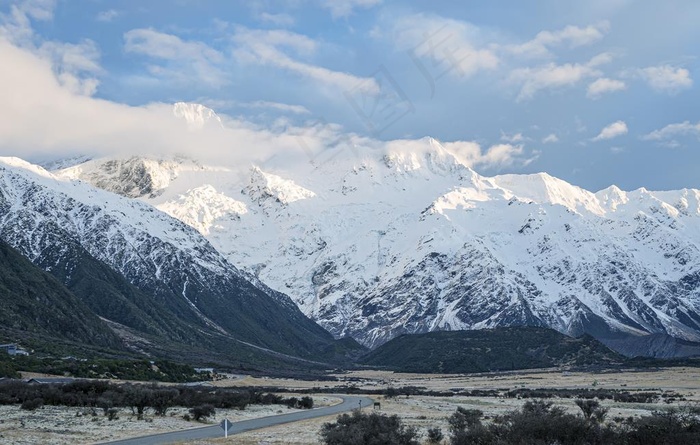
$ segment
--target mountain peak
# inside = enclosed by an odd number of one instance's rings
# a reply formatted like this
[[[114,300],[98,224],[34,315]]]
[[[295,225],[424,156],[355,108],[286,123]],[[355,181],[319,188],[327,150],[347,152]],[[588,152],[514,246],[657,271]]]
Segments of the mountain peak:
[[[627,194],[618,187],[614,185],[612,185],[605,189],[601,190],[595,194],[602,206],[611,210],[616,210],[618,206],[623,205],[629,202]]]
[[[189,128],[194,129],[200,129],[207,125],[214,124],[219,127],[223,127],[222,121],[215,111],[201,104],[181,102],[176,102],[173,107],[173,113],[177,118],[184,119],[187,123]]]
[[[316,194],[312,191],[298,185],[294,181],[269,173],[263,172],[259,167],[255,166],[251,169],[250,185],[245,189],[252,198],[260,203],[267,198],[272,198],[280,203],[284,205],[297,201],[314,197]]]
[[[599,203],[597,197],[593,193],[543,172],[534,174],[524,175],[511,174],[495,176],[493,180],[499,186],[512,192],[514,196],[541,204],[545,203],[562,205],[575,212],[588,212],[602,216],[605,212]]]
[[[28,162],[22,159],[15,157],[0,157],[0,163],[4,164],[9,167],[19,168],[25,170],[29,171],[38,175],[49,178],[54,178],[54,175],[42,167]]]

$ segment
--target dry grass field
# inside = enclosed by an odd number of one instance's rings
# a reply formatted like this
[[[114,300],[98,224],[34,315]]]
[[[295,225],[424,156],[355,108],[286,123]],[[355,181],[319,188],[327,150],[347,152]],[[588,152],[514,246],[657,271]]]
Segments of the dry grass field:
[[[679,404],[700,403],[700,368],[671,368],[656,370],[634,371],[613,371],[593,373],[543,370],[473,375],[450,375],[404,374],[380,371],[355,371],[336,375],[338,382],[306,381],[248,377],[216,381],[217,386],[239,386],[282,387],[292,389],[329,388],[355,384],[359,391],[414,386],[437,391],[487,389],[509,390],[521,388],[590,388],[634,391],[671,391],[679,393],[688,400],[683,402],[624,403],[607,400],[601,403],[610,409],[608,418],[638,416]],[[0,407],[0,444],[84,444],[107,440],[201,426],[195,422],[188,422],[182,419],[184,409],[172,409],[165,418],[149,415],[145,420],[137,421],[127,408],[121,412],[119,420],[110,422],[102,416],[95,417],[81,409],[48,407],[32,412],[23,411],[14,407]],[[458,406],[481,409],[488,418],[521,406],[524,401],[516,398],[453,396],[455,397],[401,396],[388,399],[383,396],[371,396],[381,403],[381,413],[399,415],[407,424],[417,427],[424,438],[427,428],[437,426],[448,432],[446,419]],[[333,416],[269,428],[220,439],[188,442],[190,444],[221,444],[226,443],[246,445],[320,444],[318,433],[323,423],[335,420]],[[282,406],[250,406],[245,411],[219,410],[213,423],[227,417],[233,421],[291,411]],[[338,403],[332,396],[318,394],[313,396],[316,406]],[[556,403],[574,412],[578,410],[572,399],[552,399]]]

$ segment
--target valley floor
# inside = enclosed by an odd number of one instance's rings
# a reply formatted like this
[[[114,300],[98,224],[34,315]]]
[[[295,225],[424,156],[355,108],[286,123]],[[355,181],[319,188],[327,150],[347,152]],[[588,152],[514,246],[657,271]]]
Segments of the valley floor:
[[[414,386],[437,391],[487,389],[508,390],[522,388],[537,389],[541,388],[562,389],[570,388],[626,390],[632,392],[647,390],[677,392],[688,401],[646,403],[624,403],[605,400],[602,405],[610,408],[608,420],[618,417],[641,416],[656,410],[676,406],[700,403],[700,368],[672,368],[650,371],[563,372],[558,370],[544,370],[474,375],[442,375],[402,374],[379,371],[356,371],[337,375],[338,382],[296,380],[246,377],[215,382],[219,386],[253,386],[295,389],[321,388],[325,390],[353,384],[361,392],[392,387]],[[122,410],[118,420],[110,422],[104,416],[78,415],[85,409],[46,407],[34,412],[21,411],[17,406],[0,407],[0,444],[83,444],[202,426],[202,423],[183,421],[184,409],[173,409],[163,418],[149,415],[147,421],[137,421],[128,409]],[[424,439],[428,428],[439,427],[447,434],[448,428],[446,419],[458,406],[482,410],[488,418],[521,406],[526,399],[491,397],[456,397],[401,396],[388,399],[383,396],[369,395],[381,404],[381,413],[396,414],[407,424],[418,428]],[[319,444],[320,440],[318,434],[322,424],[334,420],[334,415],[250,432],[223,439],[193,441],[188,444],[217,444],[232,443],[246,445]],[[245,411],[219,410],[211,423],[217,423],[225,417],[234,421],[289,412],[288,408],[276,406],[250,406]],[[316,406],[332,404],[338,400],[328,395],[312,395]],[[573,412],[579,412],[573,400],[554,398],[553,402]]]
[[[335,382],[313,382],[249,377],[235,382],[221,382],[219,384],[276,386],[299,389],[317,387],[322,388],[355,384],[359,389],[372,390],[391,387],[413,386],[424,387],[429,390],[443,391],[457,388],[466,390],[483,389],[550,388],[554,389],[581,388],[615,389],[633,391],[649,390],[678,392],[689,400],[683,402],[677,401],[670,403],[623,403],[603,400],[602,405],[610,408],[608,418],[648,415],[655,410],[684,405],[700,403],[700,368],[671,368],[654,371],[612,371],[599,373],[550,371],[539,370],[475,375],[404,374],[380,371],[359,371],[336,375],[342,380]],[[397,414],[407,425],[417,427],[421,436],[425,440],[428,428],[439,427],[448,436],[447,418],[459,406],[483,411],[488,418],[520,407],[527,400],[492,397],[455,397],[403,396],[388,399],[383,396],[369,396],[381,403],[381,412],[388,415]],[[334,416],[249,432],[236,436],[234,441],[222,439],[192,442],[197,445],[234,443],[242,445],[301,445],[321,443],[318,433],[323,423],[334,421]],[[550,400],[574,413],[581,412],[572,399],[555,399]]]
[[[244,411],[217,409],[216,416],[205,423],[184,420],[182,416],[189,411],[184,408],[171,408],[164,417],[156,416],[148,412],[143,420],[137,420],[128,408],[119,410],[118,419],[109,422],[100,409],[95,410],[97,415],[93,415],[91,408],[61,407],[46,406],[35,411],[25,411],[16,406],[0,406],[0,445],[30,445],[43,444],[62,445],[87,444],[136,437],[218,424],[222,419],[227,418],[233,422],[249,419],[290,413],[300,410],[278,405],[249,405]],[[327,396],[314,397],[315,406],[323,406],[338,403],[339,399]]]

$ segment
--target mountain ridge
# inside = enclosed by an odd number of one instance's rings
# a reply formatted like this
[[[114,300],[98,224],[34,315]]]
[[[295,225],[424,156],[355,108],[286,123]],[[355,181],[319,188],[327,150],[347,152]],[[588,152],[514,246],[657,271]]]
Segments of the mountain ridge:
[[[31,336],[49,336],[70,342],[81,342],[90,346],[115,349],[123,349],[121,341],[80,299],[76,297],[54,277],[33,264],[5,242],[0,239],[0,299],[2,303],[0,314],[0,332],[10,339],[17,332],[24,332]]]
[[[221,354],[227,338],[280,353],[305,359],[337,359],[343,355],[334,356],[336,342],[331,335],[301,313],[285,295],[273,292],[259,283],[255,285],[224,258],[195,230],[144,203],[105,192],[83,183],[61,179],[41,168],[14,158],[0,158],[0,238],[10,244],[33,262],[56,276],[79,292],[101,315],[134,329],[146,329],[135,324],[139,320],[174,337],[181,342],[201,342],[203,337],[216,336],[216,348]],[[101,300],[92,294],[95,288],[99,289]],[[242,349],[229,346],[231,352]],[[127,283],[107,269],[126,279]],[[111,297],[123,299],[103,301]],[[119,315],[124,309],[132,312]]]
[[[700,191],[694,189],[654,192],[641,188],[627,193],[614,186],[593,193],[546,174],[481,176],[470,167],[470,152],[457,144],[443,144],[429,137],[418,141],[361,141],[352,146],[336,145],[311,159],[304,153],[289,155],[246,167],[207,166],[189,159],[156,158],[151,176],[169,175],[172,179],[156,193],[144,193],[137,197],[200,231],[230,262],[271,288],[290,296],[302,311],[338,337],[350,335],[367,346],[374,347],[398,335],[448,329],[471,329],[517,325],[547,326],[571,335],[589,333],[601,339],[662,333],[690,341],[700,341],[700,241]],[[61,177],[84,180],[98,186],[97,177],[110,183],[101,187],[118,192],[133,181],[133,177],[105,177],[104,163],[125,163],[125,158],[96,159],[55,173]]]

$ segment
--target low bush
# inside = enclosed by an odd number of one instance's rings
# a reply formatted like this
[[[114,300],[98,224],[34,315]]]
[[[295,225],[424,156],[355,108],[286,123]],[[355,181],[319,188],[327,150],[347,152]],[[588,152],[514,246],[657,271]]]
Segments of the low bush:
[[[434,427],[436,428],[429,428],[427,431],[427,440],[428,444],[435,445],[441,443],[444,438],[444,434],[440,428]]]
[[[614,419],[614,423],[604,423],[607,410],[600,406],[599,401],[580,400],[576,403],[581,410],[581,415],[571,414],[547,401],[539,400],[529,400],[519,409],[494,418],[492,424],[484,425],[481,421],[481,412],[477,410],[467,410],[460,407],[448,420],[451,432],[450,445],[478,444],[483,445],[547,445],[551,444],[564,445],[696,445],[700,443],[700,408],[674,409],[656,412],[640,418]]]
[[[192,418],[196,421],[201,421],[207,418],[215,415],[215,408],[210,404],[203,404],[190,409],[189,412]]]
[[[20,408],[24,410],[27,410],[32,411],[42,407],[44,404],[44,400],[40,398],[32,398],[34,399],[30,399],[23,401],[20,407]]]
[[[396,415],[388,416],[375,413],[365,414],[359,411],[355,411],[351,414],[343,414],[337,417],[336,422],[326,423],[322,426],[321,433],[323,441],[326,445],[418,445],[417,436],[417,431],[413,428],[406,427]]]

